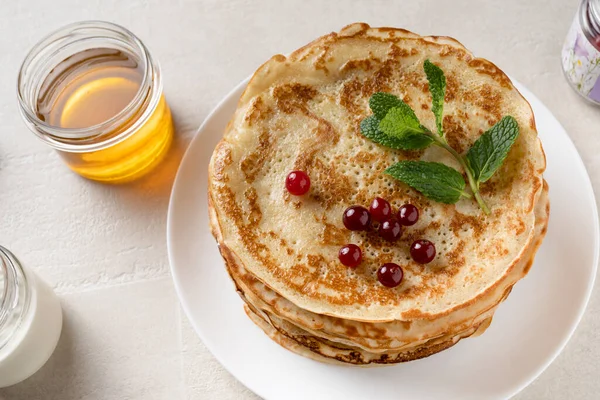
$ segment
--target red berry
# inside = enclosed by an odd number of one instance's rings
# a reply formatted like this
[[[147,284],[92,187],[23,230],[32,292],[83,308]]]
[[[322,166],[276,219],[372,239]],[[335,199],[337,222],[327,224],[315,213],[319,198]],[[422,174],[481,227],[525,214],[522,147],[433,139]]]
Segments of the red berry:
[[[346,266],[351,267],[356,267],[361,262],[362,258],[362,252],[359,246],[352,244],[347,244],[340,249],[338,256],[341,263]]]
[[[308,192],[310,188],[310,179],[306,173],[302,171],[293,171],[289,173],[286,179],[286,187],[289,193],[296,196],[301,196]]]
[[[394,263],[386,263],[379,268],[377,272],[377,276],[380,283],[385,286],[390,288],[398,286],[401,282],[403,278],[403,272],[402,268],[398,265]]]
[[[419,217],[419,212],[416,206],[410,204],[406,204],[401,206],[398,212],[398,218],[400,223],[405,226],[409,226],[413,225],[418,221]]]
[[[380,197],[376,197],[372,202],[370,206],[369,210],[372,216],[375,221],[382,222],[390,218],[392,213],[392,209],[389,202],[384,199]]]
[[[385,221],[379,226],[379,235],[384,239],[388,241],[395,241],[400,238],[402,229],[401,225],[396,219],[392,218]]]
[[[371,216],[367,209],[361,206],[352,206],[347,208],[344,212],[343,217],[343,223],[346,228],[353,231],[367,230],[369,228],[371,220]]]
[[[410,251],[411,256],[415,262],[422,264],[426,264],[432,261],[435,257],[436,253],[436,249],[433,243],[428,240],[424,239],[419,239],[414,242],[411,246]]]

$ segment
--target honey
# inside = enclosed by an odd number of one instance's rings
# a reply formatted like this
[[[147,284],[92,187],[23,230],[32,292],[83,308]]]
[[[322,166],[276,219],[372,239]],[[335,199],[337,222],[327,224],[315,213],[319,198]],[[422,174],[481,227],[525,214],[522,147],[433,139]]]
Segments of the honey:
[[[19,77],[19,98],[23,115],[32,130],[56,149],[69,167],[80,175],[93,180],[110,183],[127,182],[141,177],[161,162],[168,151],[174,135],[171,113],[163,94],[158,65],[154,63],[143,44],[128,31],[116,25],[94,21],[64,28],[42,41],[26,58]],[[54,46],[54,51],[44,54],[48,46]]]

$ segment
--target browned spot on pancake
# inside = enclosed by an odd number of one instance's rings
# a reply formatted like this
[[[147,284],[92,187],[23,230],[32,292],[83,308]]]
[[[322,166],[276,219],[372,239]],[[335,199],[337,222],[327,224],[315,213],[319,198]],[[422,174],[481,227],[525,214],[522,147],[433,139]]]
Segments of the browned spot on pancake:
[[[452,75],[447,75],[446,78],[446,86],[445,101],[448,102],[452,101],[457,97],[459,90],[459,83],[456,77]]]
[[[422,312],[418,309],[412,309],[404,312],[401,314],[401,318],[409,320],[424,319],[428,318],[431,315],[428,313],[424,313]]]
[[[456,115],[461,121],[466,123],[468,122],[470,118],[469,114],[465,111],[461,109],[456,109],[455,111]],[[480,135],[482,132],[483,134],[483,130],[479,130]]]
[[[429,90],[428,83],[424,74],[413,70],[407,71],[402,71],[400,77],[400,84],[402,88],[404,86],[409,87],[414,87],[429,95]]]
[[[310,197],[320,204],[323,208],[328,209],[341,202],[346,204],[355,191],[348,177],[336,171],[336,167],[330,164],[326,164],[319,159],[315,159],[310,171],[311,176],[315,176],[315,185],[311,188]]]
[[[529,121],[529,125],[530,129],[534,130],[535,132],[536,128],[535,117],[532,115]]]
[[[503,245],[503,244],[502,240],[498,239],[494,239],[493,241],[492,239],[492,246],[495,253],[496,254],[500,256],[505,256],[507,255],[509,251]]]
[[[534,257],[532,257],[527,263],[524,269],[524,274],[528,274],[534,262]]]
[[[530,160],[526,160],[525,164],[523,168],[521,177],[519,178],[525,183],[532,181],[532,187],[529,193],[528,206],[525,212],[529,212],[534,209],[536,196],[543,183],[541,181],[542,179],[538,177],[533,164]]]
[[[463,126],[454,116],[450,115],[445,115],[443,118],[443,123],[445,134],[448,144],[458,152],[462,153],[466,151],[470,144],[468,142],[469,136]]]
[[[310,267],[318,269],[318,268],[327,266],[327,264],[325,258],[321,255],[309,255],[307,256],[308,264]]]
[[[410,50],[403,48],[401,48],[394,44],[392,44],[388,53],[388,57],[398,59],[400,58],[407,57],[411,54]]]
[[[302,202],[300,201],[297,201],[293,202],[293,207],[296,209],[300,209],[302,205]]]
[[[426,234],[437,231],[441,226],[440,221],[433,221],[429,222],[427,228],[415,229],[408,229],[404,230],[400,240],[410,245],[413,242],[418,239],[425,238],[429,235]],[[418,208],[423,209],[421,208],[417,206]]]
[[[537,192],[540,188],[542,184],[536,179],[532,176],[533,182],[533,186],[529,195],[529,206],[527,211],[529,212],[534,209],[535,203],[535,196]]]
[[[266,130],[262,130],[259,136],[259,142],[255,149],[243,158],[240,163],[240,167],[245,176],[246,183],[253,183],[258,174],[262,169],[264,165],[264,162],[270,154],[273,144],[269,134]]]
[[[446,291],[447,284],[446,280],[448,279],[444,280],[443,284],[435,284],[431,286],[428,285],[429,289],[429,296],[430,298],[434,298],[442,296]],[[445,273],[445,269],[441,269],[441,274]]]
[[[344,327],[344,332],[346,336],[351,337],[360,337],[359,331],[358,331],[354,325],[350,325],[342,323],[339,323],[337,319],[333,321],[338,323],[336,325]]]
[[[229,179],[225,171],[228,166],[232,163],[231,149],[228,143],[224,141],[220,141],[216,148],[213,165],[213,177],[218,181],[225,183],[229,181]]]
[[[293,250],[290,248],[286,248],[286,251],[288,255],[292,255],[293,254]]]
[[[491,77],[503,87],[509,89],[513,88],[509,78],[498,68],[492,63],[486,60],[477,58],[469,61],[468,65],[478,71],[479,73],[487,75]]]
[[[278,54],[274,56],[273,55],[272,59],[279,62],[284,62],[286,61],[286,57],[280,54]]]
[[[340,68],[340,72],[341,72],[345,73],[350,71],[360,69],[358,70],[369,71],[372,69],[372,61],[369,59],[359,59],[357,60],[350,60],[344,63]]]
[[[425,110],[428,110],[429,109],[429,105],[424,103],[422,105],[421,103],[421,108]]]
[[[345,229],[341,229],[333,224],[326,222],[324,215],[322,221],[323,225],[322,238],[322,243],[325,245],[343,245],[349,242],[349,231]]]
[[[266,119],[267,115],[271,112],[270,108],[266,105],[261,97],[255,97],[251,102],[247,111],[243,119],[248,123],[248,126],[251,126],[258,121]]]
[[[459,272],[459,268],[465,266],[465,260],[464,251],[466,244],[463,240],[460,240],[453,250],[446,253],[446,257],[448,261],[450,268],[447,267],[441,270],[440,272],[450,276],[454,276]]]
[[[485,224],[480,217],[467,215],[456,211],[450,223],[451,230],[458,236],[458,232],[466,225],[470,225],[473,230],[473,234],[475,238],[480,237],[485,229]]]
[[[316,142],[312,142],[314,143],[309,143],[309,146],[301,151],[294,162],[293,169],[296,170],[306,171],[310,177],[312,174],[313,163],[318,149],[314,147]]]
[[[443,47],[442,45],[438,54],[442,57],[454,56],[455,57],[459,59],[467,59],[470,57],[467,52],[461,49],[454,46],[444,45]]]
[[[365,151],[361,151],[351,158],[352,163],[360,163],[367,164],[367,165],[371,163],[377,159],[377,155],[374,153]]]
[[[519,218],[515,218],[511,224],[511,228],[513,228],[516,236],[520,235],[525,232],[526,228],[525,224],[523,220]]]
[[[316,58],[314,64],[315,69],[324,71],[325,75],[326,74],[330,73],[327,67],[328,58],[327,57],[328,49],[327,47],[322,50],[322,51]]]
[[[272,239],[277,239],[278,235],[273,231],[269,231],[268,234]]]
[[[287,114],[293,113],[296,111],[305,111],[307,102],[317,96],[318,92],[317,90],[310,86],[297,83],[291,83],[278,86],[272,89],[272,94],[275,100],[276,106],[283,112]]]
[[[370,97],[373,93],[378,92],[385,91],[389,91],[390,86],[392,77],[396,68],[398,68],[397,64],[392,60],[385,60],[381,65],[381,66],[372,76],[368,77],[363,86],[362,94],[366,97]]]
[[[229,187],[219,187],[215,189],[221,209],[231,220],[238,230],[239,236],[244,246],[251,256],[266,265],[273,265],[274,263],[269,254],[268,248],[261,242],[256,233],[256,227],[251,223],[247,223],[243,220],[246,213],[243,213],[236,200],[235,195]]]
[[[492,195],[499,192],[499,185],[497,180],[493,179],[491,179],[481,184],[480,189],[480,193],[485,196]]]
[[[502,96],[498,91],[493,89],[489,84],[483,84],[478,90],[468,91],[464,91],[463,97],[466,101],[470,102],[490,114],[492,118],[488,117],[488,122],[492,127],[502,116],[501,112],[503,108],[501,103],[502,101]]]
[[[362,86],[358,79],[354,77],[354,79],[344,82],[341,89],[339,102],[347,111],[353,115],[355,114],[359,114],[359,106],[356,102],[356,100],[359,96],[360,91]]]
[[[378,338],[385,337],[387,332],[384,328],[378,328],[377,325],[373,324],[369,324],[364,326],[367,334],[367,337],[372,338]]]
[[[317,121],[316,134],[316,141],[315,145],[322,145],[323,142],[335,144],[339,141],[340,135],[329,121],[309,113],[309,116]]]
[[[364,103],[363,99],[368,98],[373,94],[377,92],[389,92],[394,71],[398,68],[397,64],[392,58],[382,63],[377,70],[364,80],[362,81],[356,77],[343,83],[340,93],[340,97],[339,101],[342,106],[347,109],[349,113],[358,119],[362,119],[362,115],[366,110],[362,104]]]

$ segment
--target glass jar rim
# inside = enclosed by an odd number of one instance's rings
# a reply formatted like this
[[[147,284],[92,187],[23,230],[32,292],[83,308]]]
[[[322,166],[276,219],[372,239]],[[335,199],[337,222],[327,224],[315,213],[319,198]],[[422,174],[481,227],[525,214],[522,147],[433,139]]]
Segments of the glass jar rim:
[[[158,103],[158,99],[152,93],[162,91],[158,64],[154,62],[148,50],[138,37],[126,28],[110,22],[94,20],[71,23],[62,27],[45,36],[29,51],[20,67],[17,82],[17,94],[20,110],[26,122],[33,125],[32,129],[36,135],[56,149],[73,152],[82,152],[96,150],[110,146],[125,139],[138,128],[149,113],[145,113],[135,122],[122,132],[101,142],[72,144],[68,141],[84,139],[94,139],[108,132],[113,132],[121,126],[124,121],[131,117],[151,98],[150,103],[146,105],[151,111]],[[136,95],[126,107],[110,119],[89,127],[81,128],[62,128],[48,123],[39,118],[26,93],[28,73],[31,73],[30,69],[41,68],[34,63],[40,63],[56,54],[70,44],[79,41],[93,39],[111,39],[132,46],[143,67],[143,77]],[[49,53],[48,48],[52,45],[58,46],[54,51]],[[117,35],[117,37],[104,36],[103,33]]]
[[[590,43],[593,43],[596,36],[600,35],[600,0],[583,0],[580,4],[578,12],[579,16],[579,22],[583,33]]]
[[[29,284],[27,275],[14,254],[4,247],[0,245],[0,274],[3,278],[3,283],[0,287],[0,294],[3,294],[0,298],[0,329],[5,324],[18,301],[18,297],[23,295],[30,296],[28,288]],[[25,293],[19,293],[20,287],[25,288]],[[19,280],[23,280],[23,284],[19,285]],[[28,310],[24,309],[23,314]],[[2,343],[0,343],[0,348],[2,347]]]

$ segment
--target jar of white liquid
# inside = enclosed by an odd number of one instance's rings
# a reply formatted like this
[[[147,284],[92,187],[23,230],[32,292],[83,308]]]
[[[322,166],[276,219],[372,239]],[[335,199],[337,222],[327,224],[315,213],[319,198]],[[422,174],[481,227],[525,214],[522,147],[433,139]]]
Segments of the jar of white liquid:
[[[59,300],[50,287],[29,270],[25,269],[11,252],[0,245],[0,388],[12,385],[22,381],[31,376],[43,366],[52,354],[57,344],[62,328],[62,313]]]

